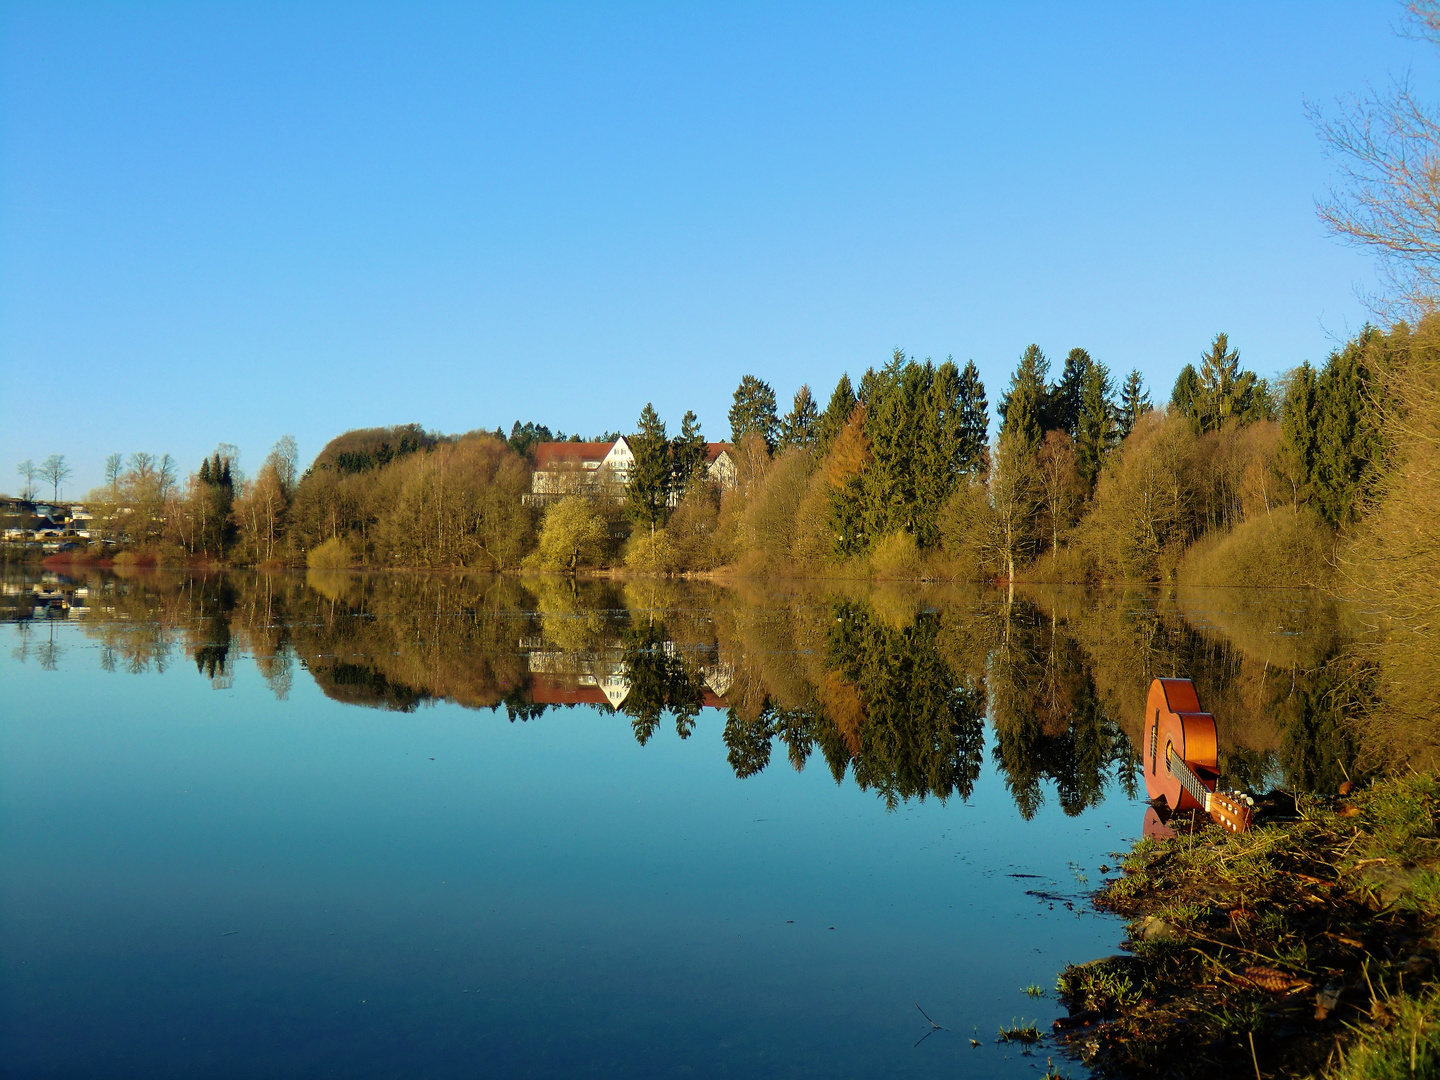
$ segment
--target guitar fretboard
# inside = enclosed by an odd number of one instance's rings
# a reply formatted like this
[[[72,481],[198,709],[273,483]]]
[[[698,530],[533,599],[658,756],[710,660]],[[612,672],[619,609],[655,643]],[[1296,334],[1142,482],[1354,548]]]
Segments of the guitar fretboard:
[[[1203,807],[1207,807],[1207,797],[1210,793],[1196,775],[1179,755],[1175,752],[1173,744],[1167,744],[1166,750],[1167,764],[1170,770],[1180,781],[1185,790]]]

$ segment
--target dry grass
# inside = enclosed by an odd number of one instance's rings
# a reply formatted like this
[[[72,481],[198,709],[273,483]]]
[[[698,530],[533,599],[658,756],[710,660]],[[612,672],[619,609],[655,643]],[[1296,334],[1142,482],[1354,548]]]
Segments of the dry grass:
[[[1178,583],[1184,586],[1271,588],[1328,587],[1334,582],[1334,534],[1312,510],[1284,505],[1246,520],[1228,532],[1207,535],[1188,547],[1176,571]]]

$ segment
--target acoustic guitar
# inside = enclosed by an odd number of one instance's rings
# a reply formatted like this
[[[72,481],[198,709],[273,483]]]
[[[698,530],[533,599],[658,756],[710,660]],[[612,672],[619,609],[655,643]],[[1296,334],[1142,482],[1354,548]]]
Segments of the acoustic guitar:
[[[1152,801],[1163,799],[1171,811],[1190,809],[1207,812],[1214,821],[1235,833],[1249,829],[1254,805],[1243,793],[1215,791],[1218,778],[1216,729],[1213,715],[1202,711],[1191,679],[1155,679],[1151,685],[1146,702],[1146,721],[1142,753],[1147,793]]]

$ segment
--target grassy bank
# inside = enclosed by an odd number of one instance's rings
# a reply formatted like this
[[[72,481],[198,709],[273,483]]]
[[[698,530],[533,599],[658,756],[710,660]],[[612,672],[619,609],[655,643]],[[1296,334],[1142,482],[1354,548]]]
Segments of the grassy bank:
[[[1440,1070],[1440,995],[1435,965],[1440,944],[1440,783],[1429,774],[1382,782],[1352,797],[1310,798],[1270,809],[1269,821],[1240,836],[1206,824],[1168,840],[1142,839],[1124,861],[1123,874],[1099,890],[1096,905],[1129,917],[1127,954],[1065,969],[1057,986],[1072,1015],[1056,1023],[1058,1036],[1074,1054],[1105,1074],[1127,1076],[1313,1076],[1345,1080],[1436,1075]]]

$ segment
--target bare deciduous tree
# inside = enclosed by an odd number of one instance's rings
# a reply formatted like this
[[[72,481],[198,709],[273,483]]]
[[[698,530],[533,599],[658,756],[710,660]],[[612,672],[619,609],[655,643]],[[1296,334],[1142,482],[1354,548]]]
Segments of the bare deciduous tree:
[[[51,454],[41,465],[38,471],[41,478],[52,485],[52,500],[58,501],[58,493],[60,485],[72,476],[72,470],[66,465],[64,454]]]
[[[21,498],[27,500],[33,500],[35,493],[34,482],[39,474],[39,469],[30,458],[17,465],[17,473],[24,478],[25,483],[21,492]]]
[[[1416,97],[1408,80],[1402,77],[1387,92],[1372,90],[1341,102],[1332,116],[1313,103],[1306,107],[1330,155],[1339,163],[1342,181],[1318,207],[1319,216],[1334,234],[1368,248],[1380,256],[1383,274],[1393,291],[1392,296],[1371,301],[1381,315],[1412,316],[1434,310],[1440,300],[1440,120],[1430,107]],[[1412,0],[1406,5],[1410,34],[1440,46],[1440,0]]]

